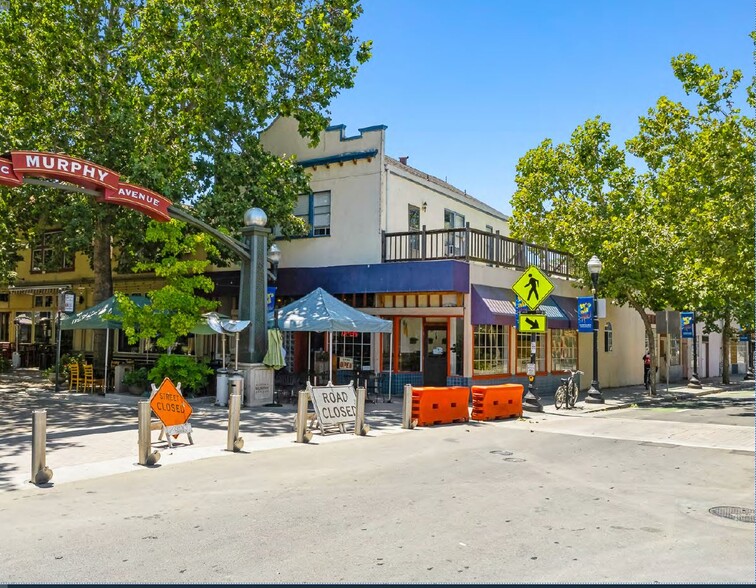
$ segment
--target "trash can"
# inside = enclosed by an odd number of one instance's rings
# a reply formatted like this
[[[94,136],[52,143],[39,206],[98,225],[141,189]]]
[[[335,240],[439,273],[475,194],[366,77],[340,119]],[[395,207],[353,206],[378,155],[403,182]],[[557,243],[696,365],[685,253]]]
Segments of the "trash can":
[[[216,405],[221,406],[228,406],[229,383],[228,370],[224,368],[221,368],[216,371]]]

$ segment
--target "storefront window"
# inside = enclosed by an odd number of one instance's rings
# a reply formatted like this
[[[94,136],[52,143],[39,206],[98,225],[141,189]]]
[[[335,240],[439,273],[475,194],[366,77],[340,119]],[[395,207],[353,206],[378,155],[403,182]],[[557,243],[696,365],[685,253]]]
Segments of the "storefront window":
[[[517,373],[526,373],[527,369],[527,364],[530,363],[531,351],[531,334],[517,334],[517,360],[516,369]],[[545,372],[546,342],[544,334],[535,334],[536,348],[536,370],[539,372]]]
[[[509,373],[508,359],[509,355],[509,327],[497,325],[478,325],[474,327],[473,342],[474,349],[473,368],[474,375],[483,375]]]
[[[670,366],[676,366],[680,365],[681,361],[680,346],[680,338],[676,336],[670,336]]]
[[[362,368],[364,366],[371,366],[371,337],[370,333],[346,332],[337,332],[335,338],[335,343],[334,354],[341,358],[342,357],[352,358],[354,369]]]
[[[551,334],[551,347],[552,371],[559,372],[566,370],[577,370],[577,331],[571,330],[552,329]]]
[[[422,337],[422,318],[405,317],[400,319],[399,324],[399,371],[420,371],[420,361]]]

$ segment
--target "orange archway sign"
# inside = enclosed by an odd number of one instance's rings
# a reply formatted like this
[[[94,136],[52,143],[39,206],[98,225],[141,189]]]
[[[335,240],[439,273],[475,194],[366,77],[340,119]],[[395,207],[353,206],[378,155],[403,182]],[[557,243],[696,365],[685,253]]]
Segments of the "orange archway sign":
[[[192,407],[186,400],[170,379],[166,377],[150,400],[150,406],[165,427],[169,427],[186,424],[192,413]]]

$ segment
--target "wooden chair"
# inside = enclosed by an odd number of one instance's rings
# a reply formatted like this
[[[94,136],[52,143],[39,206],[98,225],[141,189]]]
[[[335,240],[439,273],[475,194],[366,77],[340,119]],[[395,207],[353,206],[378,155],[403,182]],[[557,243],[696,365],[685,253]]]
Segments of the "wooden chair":
[[[95,390],[98,388],[102,389],[104,394],[104,378],[94,378],[94,366],[91,364],[84,364],[83,368],[84,372],[82,383],[82,389],[85,391],[90,391],[95,394]]]
[[[81,384],[80,372],[78,363],[72,363],[67,366],[69,371],[69,385],[68,389],[69,391],[73,389],[78,390]]]

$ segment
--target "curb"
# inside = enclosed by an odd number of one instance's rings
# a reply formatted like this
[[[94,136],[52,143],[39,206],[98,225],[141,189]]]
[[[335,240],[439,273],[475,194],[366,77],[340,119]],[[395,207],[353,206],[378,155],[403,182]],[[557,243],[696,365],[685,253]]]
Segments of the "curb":
[[[645,397],[637,401],[618,404],[592,409],[587,411],[583,410],[583,414],[588,414],[596,412],[602,412],[627,408],[634,406],[647,406],[668,401],[675,401],[688,399],[708,395],[715,394],[728,391],[729,390],[709,389],[708,390],[673,393],[667,395],[647,398]]]

